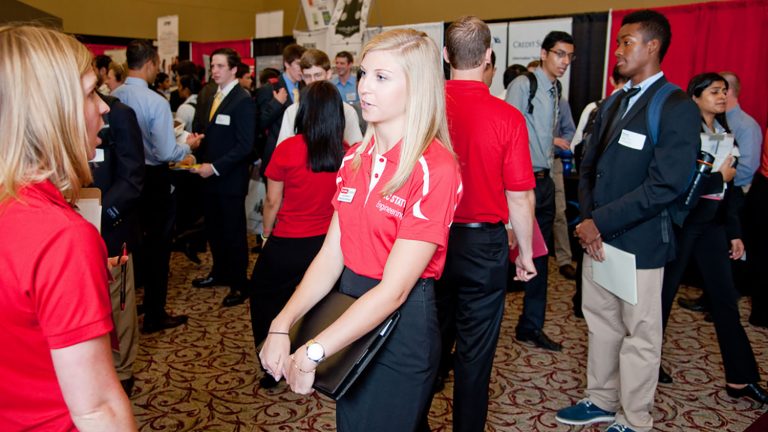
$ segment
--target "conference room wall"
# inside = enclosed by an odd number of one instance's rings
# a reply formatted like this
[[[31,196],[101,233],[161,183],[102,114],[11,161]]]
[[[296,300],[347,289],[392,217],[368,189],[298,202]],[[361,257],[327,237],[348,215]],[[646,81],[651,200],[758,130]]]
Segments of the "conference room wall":
[[[294,0],[140,0],[110,2],[99,0],[21,0],[26,4],[62,18],[64,23],[64,31],[79,34],[143,38],[156,38],[156,17],[161,16],[179,14],[179,39],[193,41],[216,41],[253,38],[255,31],[255,13],[284,9],[283,31],[286,36],[291,34],[300,3]],[[472,14],[486,20],[558,15],[632,8],[648,8],[701,2],[694,0],[554,0],[540,2],[531,2],[500,0],[444,0],[438,1],[416,0],[374,0],[369,17],[369,25],[396,25],[440,21],[450,21],[461,15]],[[305,28],[303,17],[299,18],[299,28]]]

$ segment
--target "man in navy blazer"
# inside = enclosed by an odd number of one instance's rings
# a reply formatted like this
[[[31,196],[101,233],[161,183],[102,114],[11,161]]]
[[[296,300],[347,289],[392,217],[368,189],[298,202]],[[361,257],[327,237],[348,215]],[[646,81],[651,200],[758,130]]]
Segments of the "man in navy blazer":
[[[249,94],[240,86],[236,77],[237,67],[241,61],[237,51],[224,47],[213,52],[211,59],[212,80],[219,86],[215,95],[206,101],[205,106],[199,107],[208,116],[198,116],[194,129],[206,135],[198,152],[201,165],[191,171],[203,177],[202,198],[205,221],[205,228],[213,259],[213,266],[208,276],[194,280],[193,285],[200,288],[216,285],[229,285],[231,289],[223,302],[223,306],[232,306],[243,303],[248,296],[247,283],[248,250],[247,245],[245,202],[250,174],[249,170],[255,135],[255,106]]]
[[[556,419],[563,423],[580,425],[604,421],[615,421],[606,431],[647,431],[652,429],[653,421],[651,414],[658,377],[662,342],[661,293],[664,265],[675,256],[675,248],[670,209],[688,186],[695,166],[699,141],[700,115],[696,106],[680,89],[673,92],[663,105],[657,141],[651,141],[646,118],[650,100],[666,81],[659,67],[672,38],[668,20],[656,11],[643,10],[626,15],[618,32],[616,54],[619,73],[630,80],[612,104],[603,104],[595,124],[595,132],[586,147],[579,184],[580,205],[583,221],[575,230],[585,251],[583,266],[583,310],[589,330],[586,398],[575,405],[558,411]],[[636,264],[637,304],[631,305],[596,283],[593,278],[593,263],[605,259],[604,243],[635,255]]]

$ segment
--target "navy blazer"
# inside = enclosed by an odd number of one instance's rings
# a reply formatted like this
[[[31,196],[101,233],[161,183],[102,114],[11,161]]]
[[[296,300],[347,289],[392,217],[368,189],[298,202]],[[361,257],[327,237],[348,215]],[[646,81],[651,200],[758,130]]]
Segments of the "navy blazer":
[[[700,144],[700,114],[698,108],[684,92],[676,91],[669,96],[662,110],[658,141],[655,145],[650,140],[646,117],[650,99],[667,80],[662,77],[643,93],[614,129],[613,135],[604,138],[610,114],[603,103],[598,113],[593,133],[586,147],[579,181],[579,200],[582,219],[593,219],[604,241],[613,246],[636,255],[636,265],[638,269],[661,268],[676,255],[671,217],[666,210],[686,189],[689,184]],[[637,149],[618,143],[623,129],[646,136],[642,149]],[[597,154],[602,139],[608,139],[602,155]]]
[[[212,163],[218,173],[203,180],[203,192],[227,195],[246,195],[250,176],[249,168],[253,149],[255,132],[255,106],[248,92],[238,85],[236,85],[222,101],[209,122],[207,114],[197,123],[195,132],[206,134],[197,153],[199,157],[198,163]],[[209,113],[214,98],[207,98],[204,106],[198,105],[198,109],[202,109],[204,113]]]
[[[138,246],[141,237],[139,216],[140,198],[144,183],[145,173],[144,149],[141,132],[134,110],[114,97],[100,95],[111,109],[105,116],[105,127],[98,133],[103,142],[97,147],[104,150],[104,162],[90,162],[94,184],[102,193],[101,233],[110,256],[120,255],[122,243],[126,243],[130,252]]]
[[[282,88],[288,88],[282,73],[278,79],[276,84],[267,83],[258,89],[256,95],[256,101],[259,111],[259,128],[264,132],[265,136],[264,148],[259,150],[262,160],[260,172],[263,175],[267,166],[276,147],[278,136],[281,128],[282,120],[285,110],[293,103],[290,94],[285,103],[282,104],[274,98],[273,92]],[[299,90],[304,88],[303,80],[298,82]]]

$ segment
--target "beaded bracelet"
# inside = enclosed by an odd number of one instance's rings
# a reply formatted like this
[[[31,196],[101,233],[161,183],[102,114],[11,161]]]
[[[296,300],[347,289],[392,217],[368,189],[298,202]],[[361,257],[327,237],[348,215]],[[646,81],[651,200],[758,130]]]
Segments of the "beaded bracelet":
[[[289,356],[293,363],[295,369],[300,372],[303,373],[307,374],[311,373],[315,373],[315,370],[307,371],[304,370],[299,367],[297,362],[295,360],[294,355],[291,355]]]

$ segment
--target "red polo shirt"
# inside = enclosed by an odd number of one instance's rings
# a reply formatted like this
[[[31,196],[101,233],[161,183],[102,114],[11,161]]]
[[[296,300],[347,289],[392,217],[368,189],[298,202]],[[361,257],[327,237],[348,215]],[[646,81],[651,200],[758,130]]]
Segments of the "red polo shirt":
[[[522,191],[534,189],[535,183],[529,148],[527,127],[523,116],[518,110],[502,100],[491,95],[487,86],[477,81],[448,80],[446,84],[446,99],[448,123],[453,147],[459,159],[465,192],[455,214],[455,223],[484,222],[493,223],[509,221],[509,214],[505,191]]]
[[[358,274],[376,279],[382,279],[384,267],[396,238],[419,240],[436,244],[437,250],[422,274],[422,278],[439,278],[443,270],[449,229],[461,192],[461,178],[455,156],[436,140],[432,142],[416,164],[410,177],[402,187],[392,194],[383,197],[381,190],[393,176],[398,166],[400,154],[400,143],[382,155],[374,155],[374,143],[372,138],[362,155],[359,170],[352,169],[351,162],[355,151],[362,143],[353,146],[345,157],[337,177],[337,191],[332,204],[337,211],[341,233],[341,246],[346,266]]]
[[[0,312],[0,417],[0,430],[17,430],[76,431],[60,389],[51,356],[51,350],[73,346],[109,333],[113,327],[109,294],[106,248],[96,229],[72,209],[51,182],[45,181],[21,188],[18,200],[10,199],[0,204]]]
[[[282,203],[277,215],[277,223],[272,233],[279,237],[295,238],[319,236],[327,232],[333,213],[331,200],[336,190],[335,178],[337,172],[312,172],[309,166],[307,145],[302,134],[285,139],[276,149],[266,170],[266,176],[271,180],[283,182],[284,186]]]

